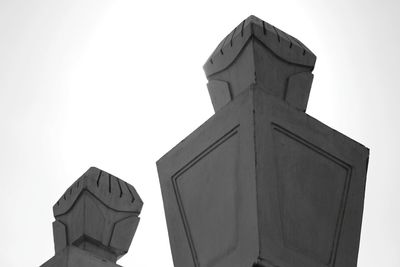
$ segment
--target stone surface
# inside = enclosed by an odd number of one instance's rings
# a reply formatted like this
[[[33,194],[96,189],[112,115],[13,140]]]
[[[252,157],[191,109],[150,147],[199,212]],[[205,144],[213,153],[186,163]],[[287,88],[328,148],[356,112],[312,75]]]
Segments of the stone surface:
[[[232,96],[230,91],[228,82],[216,80],[210,80],[207,85],[211,99],[214,109],[216,112],[221,108],[227,104],[232,100]]]
[[[40,267],[121,267],[121,266],[107,260],[99,258],[90,253],[86,251],[73,246],[70,246],[65,248],[54,256],[54,257]]]
[[[106,172],[94,167],[92,167],[75,182],[68,189],[52,208],[56,219],[53,223],[53,231],[56,256],[48,262],[64,261],[68,258],[79,259],[77,262],[81,262],[80,258],[84,255],[92,255],[86,264],[76,266],[104,266],[94,264],[99,259],[109,262],[114,263],[122,256],[127,253],[139,222],[139,215],[141,211],[143,203],[133,186]],[[114,264],[105,266],[118,266]],[[76,254],[81,256],[76,258]]]
[[[268,93],[288,102],[292,106],[302,111],[306,110],[313,77],[312,72],[315,66],[316,56],[303,44],[295,38],[254,16],[250,16],[240,24],[229,34],[221,42],[204,65],[204,69],[209,82],[208,87],[215,111],[217,111],[238,95],[252,84],[256,84]],[[226,97],[222,101],[213,101],[221,98],[221,94]],[[223,93],[228,87],[230,94]],[[225,83],[224,87],[219,86],[221,82]]]
[[[175,267],[227,267],[260,266],[311,267],[331,266],[344,267],[356,266],[363,207],[364,192],[369,150],[363,146],[268,93],[257,85],[251,85],[157,162],[173,257]]]

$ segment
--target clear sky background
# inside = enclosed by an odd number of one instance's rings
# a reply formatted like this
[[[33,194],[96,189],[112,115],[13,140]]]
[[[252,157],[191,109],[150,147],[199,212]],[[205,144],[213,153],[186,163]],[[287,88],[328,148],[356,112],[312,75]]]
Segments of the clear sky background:
[[[202,66],[221,39],[249,15],[253,14],[298,38],[318,56],[315,75],[307,113],[337,130],[362,143],[371,149],[359,259],[359,267],[400,267],[400,193],[399,168],[400,132],[399,121],[400,81],[399,76],[400,2],[396,0],[280,1],[132,1],[78,0],[58,1],[46,0],[36,1],[0,0],[0,212],[0,267],[38,266],[53,256],[52,206],[68,187],[91,166],[97,166],[134,185],[145,202],[140,224],[129,253],[118,262],[125,267],[173,266],[155,161],[213,114]]]

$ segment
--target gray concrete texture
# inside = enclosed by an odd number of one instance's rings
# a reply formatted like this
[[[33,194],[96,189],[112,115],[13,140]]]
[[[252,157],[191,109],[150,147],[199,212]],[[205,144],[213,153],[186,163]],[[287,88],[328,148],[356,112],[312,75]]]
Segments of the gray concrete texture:
[[[180,0],[129,1],[85,0],[53,1],[2,0],[0,4],[0,165],[3,192],[0,196],[1,218],[0,222],[1,248],[0,267],[39,266],[54,255],[52,224],[54,218],[51,206],[89,166],[98,166],[135,186],[145,203],[140,224],[128,253],[117,262],[123,266],[152,267],[155,251],[158,261],[169,267],[173,265],[157,171],[154,162],[214,114],[206,86],[207,80],[201,68],[220,41],[249,15],[253,14],[300,40],[319,57],[313,72],[314,77],[306,113],[371,148],[358,262],[359,267],[400,267],[400,184],[398,165],[400,146],[400,120],[398,65],[400,61],[399,0],[345,0],[329,1],[311,0],[249,1],[221,0],[184,1]],[[155,235],[157,242],[150,240]]]
[[[53,212],[56,219],[53,223],[53,232],[56,255],[42,266],[44,267],[61,266],[87,267],[92,266],[116,266],[116,261],[128,252],[130,246],[140,220],[139,215],[143,206],[143,202],[133,186],[108,173],[97,168],[92,167],[71,185],[53,207]],[[64,266],[60,263],[66,262]]]
[[[360,236],[369,149],[304,113],[306,108],[312,79],[312,71],[316,57],[301,42],[251,15],[237,27],[222,41],[204,66],[209,81],[209,91],[216,113],[157,162],[173,258],[175,267],[238,267],[249,266],[321,267],[325,266],[356,267]],[[225,86],[214,86],[215,81]]]

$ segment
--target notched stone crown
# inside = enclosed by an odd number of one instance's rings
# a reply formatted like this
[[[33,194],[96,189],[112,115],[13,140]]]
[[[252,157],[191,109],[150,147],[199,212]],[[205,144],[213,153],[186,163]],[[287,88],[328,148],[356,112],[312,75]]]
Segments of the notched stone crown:
[[[317,58],[305,45],[295,38],[273,26],[254,16],[250,16],[237,26],[220,43],[203,66],[208,80],[208,88],[215,111],[219,110],[244,91],[252,86],[259,87],[265,92],[278,98],[295,108],[302,111],[306,110],[313,77],[312,73]]]
[[[110,174],[95,167],[90,167],[88,171],[79,178],[74,184],[70,186],[59,200],[53,207],[54,216],[59,216],[68,212],[73,206],[83,191],[85,190],[91,193],[103,203],[110,208],[118,211],[133,212],[140,213],[143,203],[134,187],[126,182]]]
[[[53,210],[56,220],[53,224],[55,247],[56,253],[68,246],[76,246],[92,253],[98,257],[115,262],[119,258],[127,252],[139,222],[139,215],[143,206],[143,202],[133,186],[110,174],[92,166],[88,171],[79,178],[76,182],[72,184],[59,200],[53,207]]]
[[[206,73],[207,77],[228,67],[235,59],[249,40],[253,37],[270,49],[278,57],[290,63],[302,65],[310,67],[314,67],[316,61],[316,57],[313,52],[297,39],[268,23],[253,15],[251,15],[236,27],[220,43],[203,66]]]

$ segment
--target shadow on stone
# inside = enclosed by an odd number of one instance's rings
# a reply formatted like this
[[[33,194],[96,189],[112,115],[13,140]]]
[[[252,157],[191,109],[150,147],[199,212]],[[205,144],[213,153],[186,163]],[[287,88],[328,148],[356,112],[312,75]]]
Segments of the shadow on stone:
[[[173,258],[175,267],[233,267],[254,266],[275,267],[279,266],[294,267],[356,267],[357,261],[369,151],[366,147],[325,125],[305,113],[312,81],[312,73],[316,57],[298,40],[251,15],[231,32],[220,44],[208,60],[204,67],[209,82],[208,87],[216,113],[202,125],[160,159],[157,163]]]
[[[70,187],[53,207],[54,215],[56,219],[53,225],[53,231],[56,255],[42,267],[58,266],[73,267],[106,266],[119,266],[115,264],[118,259],[127,253],[139,222],[139,216],[143,203],[133,186],[108,173],[96,168],[92,167]]]

